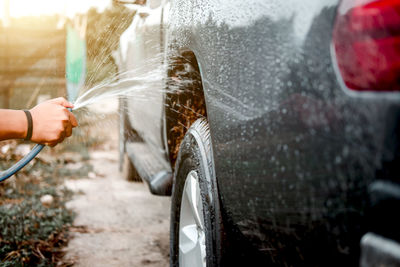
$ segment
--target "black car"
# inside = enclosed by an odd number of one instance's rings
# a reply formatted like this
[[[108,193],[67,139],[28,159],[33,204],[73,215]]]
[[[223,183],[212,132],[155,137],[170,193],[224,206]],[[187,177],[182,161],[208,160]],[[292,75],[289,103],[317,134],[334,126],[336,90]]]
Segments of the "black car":
[[[139,8],[131,27],[122,35],[119,53],[119,68],[131,75],[139,75],[134,70],[140,68],[143,74],[160,69],[161,77],[146,88],[146,99],[130,97],[121,101],[121,157],[127,178],[145,180],[153,194],[172,195],[171,214],[171,266],[326,266],[400,266],[400,222],[397,210],[400,206],[400,145],[400,0],[256,0],[252,1],[234,0],[195,0],[151,1]]]

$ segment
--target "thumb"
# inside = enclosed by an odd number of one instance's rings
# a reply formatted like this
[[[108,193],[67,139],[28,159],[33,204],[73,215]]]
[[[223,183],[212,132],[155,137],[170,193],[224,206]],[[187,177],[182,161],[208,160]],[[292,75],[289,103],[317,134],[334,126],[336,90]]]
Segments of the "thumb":
[[[69,114],[70,121],[72,125],[72,127],[74,127],[78,126],[78,123],[76,118],[70,111]]]
[[[59,97],[59,98],[54,99],[54,103],[59,104],[65,107],[66,108],[73,108],[74,106],[73,104],[68,101],[64,98],[63,97]]]

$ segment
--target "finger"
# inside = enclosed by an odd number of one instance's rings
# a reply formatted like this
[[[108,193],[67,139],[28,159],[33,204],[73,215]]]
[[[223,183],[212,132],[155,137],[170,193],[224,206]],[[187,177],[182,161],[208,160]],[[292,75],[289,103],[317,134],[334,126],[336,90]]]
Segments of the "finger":
[[[70,137],[72,134],[72,126],[69,122],[67,126],[66,125],[65,135],[66,137]]]
[[[57,104],[59,104],[67,108],[73,108],[74,106],[73,104],[68,101],[64,98],[63,97],[59,97],[59,98],[54,99],[54,102]]]
[[[69,118],[72,125],[72,127],[74,127],[78,126],[78,123],[76,118],[73,113],[69,112]]]
[[[59,143],[63,141],[65,139],[66,135],[66,130],[62,131],[64,132],[61,132],[60,136],[56,142]]]

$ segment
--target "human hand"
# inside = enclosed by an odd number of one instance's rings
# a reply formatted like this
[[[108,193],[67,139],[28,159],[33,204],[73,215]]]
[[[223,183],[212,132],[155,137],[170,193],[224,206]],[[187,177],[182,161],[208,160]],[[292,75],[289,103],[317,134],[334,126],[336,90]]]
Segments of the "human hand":
[[[48,145],[52,147],[61,142],[67,137],[72,136],[72,128],[78,126],[78,123],[75,117],[67,108],[73,108],[73,104],[61,97],[60,98],[52,99],[44,102],[36,106],[30,110],[32,116],[33,128],[31,140],[37,143]]]

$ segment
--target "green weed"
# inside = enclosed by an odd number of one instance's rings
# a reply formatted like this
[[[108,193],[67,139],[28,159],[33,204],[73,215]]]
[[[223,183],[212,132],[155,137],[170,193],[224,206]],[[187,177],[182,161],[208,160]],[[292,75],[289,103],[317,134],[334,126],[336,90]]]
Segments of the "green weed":
[[[92,168],[88,163],[83,162],[82,167],[76,170],[69,170],[65,164],[69,162],[60,153],[57,157],[50,154],[54,151],[46,149],[41,153],[44,159],[36,158],[15,176],[0,185],[0,266],[69,266],[61,260],[64,254],[63,249],[68,244],[68,230],[72,223],[74,214],[66,208],[65,204],[72,196],[72,192],[62,186],[64,179],[69,178],[78,178],[86,175]],[[7,159],[0,156],[9,165],[19,158],[12,156],[13,149],[7,153]],[[45,195],[53,196],[53,201],[49,204],[44,205],[40,199]]]

